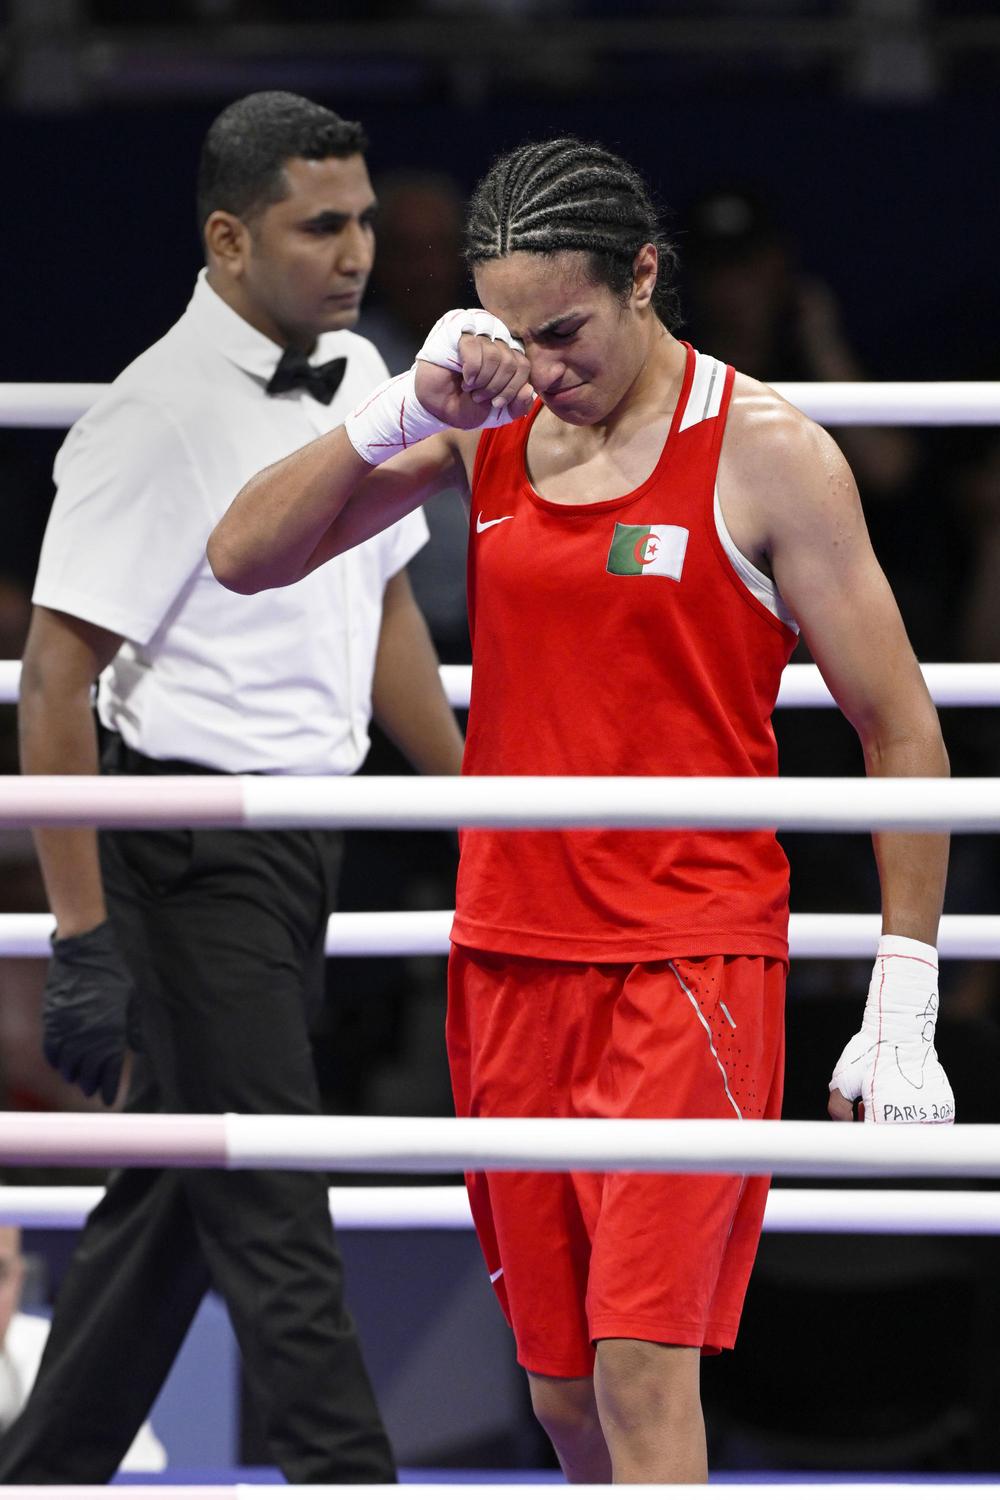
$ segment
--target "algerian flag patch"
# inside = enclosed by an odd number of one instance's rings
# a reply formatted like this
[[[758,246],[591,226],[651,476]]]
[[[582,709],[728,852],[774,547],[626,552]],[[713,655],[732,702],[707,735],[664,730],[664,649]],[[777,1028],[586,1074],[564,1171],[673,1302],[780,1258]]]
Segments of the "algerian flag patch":
[[[686,528],[666,524],[644,525],[626,525],[616,522],[606,567],[609,573],[619,575],[652,575],[668,577],[680,581],[689,533]]]

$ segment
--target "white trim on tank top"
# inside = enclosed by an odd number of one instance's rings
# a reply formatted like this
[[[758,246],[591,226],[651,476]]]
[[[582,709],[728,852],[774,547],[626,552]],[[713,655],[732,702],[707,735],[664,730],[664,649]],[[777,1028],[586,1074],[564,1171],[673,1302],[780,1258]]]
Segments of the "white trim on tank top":
[[[744,556],[733,541],[726,525],[716,487],[714,494],[714,512],[717,534],[725,552],[741,581],[758,601],[789,628],[798,633],[799,627],[772,580]],[[682,432],[720,414],[727,367],[719,359],[694,350],[695,366],[690,389],[678,430]]]
[[[722,361],[694,350],[695,368],[689,393],[678,431],[682,432],[701,422],[719,416],[725,382],[726,368]]]
[[[799,626],[784,602],[774,582],[751,562],[737,547],[727,528],[716,485],[714,495],[714,515],[717,534],[725,552],[740,579],[758,601],[789,628],[798,633]]]

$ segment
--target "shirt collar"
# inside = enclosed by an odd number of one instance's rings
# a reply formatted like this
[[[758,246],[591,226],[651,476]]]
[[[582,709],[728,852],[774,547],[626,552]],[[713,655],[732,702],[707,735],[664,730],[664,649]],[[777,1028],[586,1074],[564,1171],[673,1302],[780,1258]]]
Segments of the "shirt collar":
[[[238,367],[266,384],[270,379],[284,351],[282,347],[250,324],[214,291],[207,279],[207,269],[200,270],[185,316],[194,323],[200,336],[205,338]],[[310,361],[319,364],[340,352],[341,341],[335,332],[320,335]]]

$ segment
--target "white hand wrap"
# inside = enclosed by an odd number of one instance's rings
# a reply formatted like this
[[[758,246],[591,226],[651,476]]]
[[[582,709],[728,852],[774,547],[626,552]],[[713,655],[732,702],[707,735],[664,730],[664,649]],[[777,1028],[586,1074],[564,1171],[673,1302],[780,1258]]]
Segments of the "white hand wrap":
[[[460,373],[463,367],[458,348],[460,337],[467,333],[501,342],[523,354],[523,344],[512,336],[504,324],[497,318],[481,309],[459,309],[444,314],[431,329],[416,358]]]
[[[954,1122],[954,1099],[950,1084],[935,1052],[934,1037],[938,1008],[938,964],[936,948],[910,939],[885,934],[880,941],[861,1029],[845,1047],[829,1083],[849,1100],[863,1100],[865,1124],[904,1123],[949,1124]]]
[[[381,464],[423,439],[445,429],[447,424],[440,421],[425,409],[417,399],[414,386],[415,367],[401,375],[390,378],[371,391],[346,418],[344,425],[348,437],[359,456],[372,465]]]
[[[370,464],[378,465],[425,438],[448,428],[449,424],[436,418],[422,406],[415,393],[416,364],[409,371],[385,381],[360,402],[344,423],[347,436],[360,457]],[[523,353],[523,347],[496,318],[480,309],[452,311],[442,316],[431,330],[416,358],[461,373],[462,365],[458,349],[459,338],[466,333],[484,336],[505,343]],[[484,405],[484,419],[477,430],[499,427],[512,421],[507,407]]]

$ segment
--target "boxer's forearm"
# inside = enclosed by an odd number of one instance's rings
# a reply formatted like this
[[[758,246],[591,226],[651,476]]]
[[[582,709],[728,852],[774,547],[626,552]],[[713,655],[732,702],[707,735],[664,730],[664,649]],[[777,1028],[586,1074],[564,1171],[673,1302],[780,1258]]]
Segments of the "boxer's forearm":
[[[882,891],[882,930],[935,946],[944,896],[949,848],[949,835],[875,831],[873,841]],[[949,773],[948,757],[940,734],[935,727],[922,736],[865,745],[866,770],[870,776],[905,777],[946,777]]]
[[[341,426],[256,474],[240,491],[209,538],[207,556],[218,582],[235,592],[249,594],[295,582],[308,571],[307,564],[330,527],[364,478],[371,473],[371,466],[360,458]]]
[[[232,591],[248,594],[293,583],[335,555],[386,528],[433,493],[467,477],[451,428],[474,430],[504,424],[528,412],[534,397],[522,348],[497,319],[474,308],[445,315],[433,327],[412,370],[386,380],[364,398],[340,427],[259,473],[243,487],[209,539],[208,560],[217,579]]]

